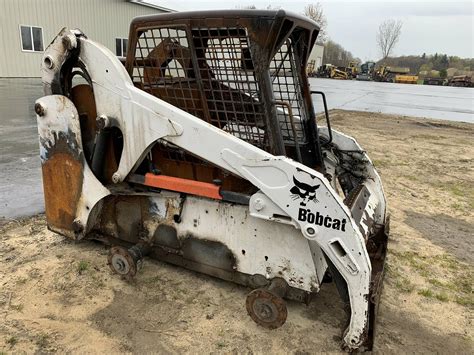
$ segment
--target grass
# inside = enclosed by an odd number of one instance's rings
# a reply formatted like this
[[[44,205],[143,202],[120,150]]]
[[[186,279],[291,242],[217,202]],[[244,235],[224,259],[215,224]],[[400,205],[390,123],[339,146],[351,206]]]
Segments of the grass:
[[[414,268],[418,271],[420,272],[424,272],[428,273],[429,272],[428,267],[428,263],[425,261],[426,257],[421,255],[416,252],[411,251],[403,252],[398,252],[393,250],[390,252],[398,258],[400,260]]]
[[[423,287],[417,290],[417,294],[424,297],[444,302],[452,301],[461,305],[471,307],[474,305],[473,286],[474,275],[471,269],[464,265],[449,254],[441,254],[428,257],[421,255],[417,252],[413,251],[400,252],[392,249],[390,252],[395,258],[393,260],[407,266],[423,277],[426,284],[419,286]],[[399,271],[400,268],[392,264],[387,267],[387,272],[389,276],[395,280],[394,285],[396,289],[403,293],[411,293],[418,288]],[[443,276],[442,280],[437,278],[435,274],[441,270]]]
[[[15,305],[10,305],[10,308],[16,311],[21,312],[22,312],[22,311],[24,307],[24,305],[22,304],[19,304]]]
[[[83,260],[82,260],[78,263],[77,267],[77,271],[79,275],[81,275],[89,269],[89,263],[87,261]]]
[[[473,185],[467,182],[452,181],[435,181],[430,184],[436,188],[449,193],[453,197],[457,199],[465,199],[468,201],[472,201],[474,198],[474,189]]]
[[[373,165],[377,168],[383,168],[389,166],[390,166],[390,162],[386,160],[382,159],[373,159],[372,161]]]
[[[402,278],[404,279],[398,280],[395,283],[395,287],[399,290],[404,293],[410,293],[414,291],[415,287],[408,279]]]
[[[467,297],[460,296],[456,296],[454,300],[454,301],[460,305],[470,307],[474,307],[474,298],[471,294],[471,296],[465,296]]]
[[[446,287],[447,285],[447,284],[440,281],[436,279],[430,278],[426,280],[428,281],[428,282],[433,285],[439,287]]]
[[[419,182],[420,180],[421,179],[417,176],[411,175],[405,175],[404,177],[409,180],[415,182]]]
[[[435,296],[436,299],[442,302],[446,302],[449,301],[449,298],[447,294],[443,292],[441,293],[436,293]]]
[[[453,196],[461,197],[465,196],[466,192],[465,189],[460,186],[455,184],[456,185],[451,185],[449,191],[450,189],[451,194],[455,195]]]
[[[98,288],[104,288],[105,286],[105,284],[103,280],[99,277],[95,275],[92,275],[92,279],[94,282],[94,286]]]
[[[474,276],[471,272],[467,272],[465,273],[460,275],[460,277],[456,280],[455,287],[457,291],[471,295],[473,294],[473,288]]]
[[[466,209],[463,204],[457,202],[452,204],[451,203],[451,208],[456,211],[461,211],[461,212],[466,210]]]
[[[222,348],[226,346],[226,343],[222,341],[218,341],[216,344],[218,348]]]
[[[460,269],[461,265],[455,258],[447,254],[439,254],[429,259],[431,259],[438,262],[443,268],[446,268],[451,270],[456,271]]]
[[[9,337],[6,341],[6,345],[7,343],[10,347],[11,348],[15,346],[18,342],[18,339],[16,337],[13,336]]]
[[[28,278],[27,277],[24,277],[20,278],[15,282],[19,285],[24,285],[28,280]]]
[[[42,333],[38,335],[36,339],[36,345],[43,349],[47,347],[48,347],[49,343],[49,335]]]
[[[443,293],[437,293],[429,289],[428,289],[425,288],[418,291],[418,294],[427,298],[436,299],[442,302],[447,302],[449,301],[449,297],[446,293],[442,292]]]
[[[425,297],[429,298],[433,298],[434,296],[434,294],[432,290],[428,289],[422,289],[418,291],[418,294]]]

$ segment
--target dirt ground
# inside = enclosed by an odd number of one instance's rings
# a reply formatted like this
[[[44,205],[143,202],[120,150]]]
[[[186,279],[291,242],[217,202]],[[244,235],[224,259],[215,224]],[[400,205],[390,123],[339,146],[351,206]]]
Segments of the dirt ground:
[[[309,306],[290,302],[288,320],[282,328],[270,331],[257,326],[246,314],[245,299],[248,289],[156,261],[147,260],[143,269],[133,283],[126,282],[110,272],[106,262],[108,250],[101,244],[90,242],[75,243],[47,230],[44,215],[20,220],[2,220],[0,230],[0,353],[39,352],[110,353],[124,352],[195,353],[223,352],[252,353],[312,353],[324,351],[338,352],[346,319],[334,285],[327,283]],[[382,175],[392,218],[386,275],[379,313],[375,346],[375,353],[474,353],[473,240],[474,218],[474,125],[358,112],[332,111],[332,127],[354,136],[368,152]]]

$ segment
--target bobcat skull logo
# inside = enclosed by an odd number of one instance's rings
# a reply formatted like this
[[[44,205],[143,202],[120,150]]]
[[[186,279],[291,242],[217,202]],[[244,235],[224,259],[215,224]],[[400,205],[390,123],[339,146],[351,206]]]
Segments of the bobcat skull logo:
[[[293,200],[301,199],[300,206],[305,206],[310,201],[319,202],[316,197],[316,190],[321,186],[319,185],[311,186],[311,185],[298,181],[294,176],[293,179],[295,186],[292,187],[290,191],[292,195]]]

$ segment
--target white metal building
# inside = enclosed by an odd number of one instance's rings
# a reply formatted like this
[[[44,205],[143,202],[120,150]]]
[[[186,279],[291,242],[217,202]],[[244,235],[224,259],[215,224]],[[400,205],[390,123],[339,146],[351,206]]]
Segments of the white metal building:
[[[0,77],[40,77],[40,65],[43,51],[59,31],[64,27],[79,28],[90,38],[106,46],[115,53],[120,56],[125,54],[131,19],[137,16],[171,11],[172,10],[138,0],[0,0]]]
[[[314,69],[315,69],[319,68],[322,64],[323,55],[324,51],[324,46],[317,44],[316,43],[313,47],[313,48],[308,59],[308,63],[311,63],[309,62],[313,61],[315,62],[315,66]]]

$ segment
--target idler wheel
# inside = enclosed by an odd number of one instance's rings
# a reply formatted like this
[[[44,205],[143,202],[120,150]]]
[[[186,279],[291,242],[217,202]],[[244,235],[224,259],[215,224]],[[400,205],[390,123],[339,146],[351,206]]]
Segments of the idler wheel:
[[[286,284],[282,285],[281,281],[273,281],[268,289],[261,288],[254,290],[247,295],[246,304],[247,311],[251,318],[259,325],[269,329],[275,329],[281,327],[285,322],[287,318],[287,309],[286,304],[282,297],[286,292]],[[278,286],[274,284],[278,282]]]
[[[113,246],[110,250],[108,258],[108,264],[113,272],[118,274],[128,279],[132,279],[141,268],[143,263],[143,255],[135,246],[129,249],[123,247],[117,246]]]

